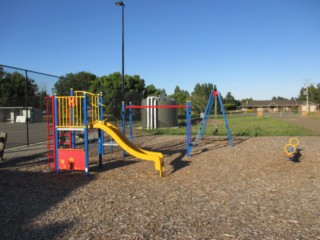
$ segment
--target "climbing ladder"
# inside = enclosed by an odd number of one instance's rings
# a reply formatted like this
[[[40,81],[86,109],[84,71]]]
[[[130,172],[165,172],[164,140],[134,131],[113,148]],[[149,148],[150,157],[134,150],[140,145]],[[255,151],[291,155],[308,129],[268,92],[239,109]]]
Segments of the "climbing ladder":
[[[47,134],[47,140],[48,154],[47,152],[48,160],[48,164],[49,168],[55,168],[55,134],[54,115],[54,97],[52,96],[50,97],[46,97],[46,106]]]
[[[199,140],[199,138],[203,139],[204,134],[208,121],[215,99],[218,99],[220,104],[221,110],[224,120],[228,136],[231,148],[232,146],[233,148],[233,143],[231,134],[230,130],[226,116],[223,103],[221,96],[221,95],[218,91],[214,90],[212,90],[209,96],[209,97],[204,114],[203,118],[200,124],[200,128],[197,135],[195,142],[195,145],[197,145]]]

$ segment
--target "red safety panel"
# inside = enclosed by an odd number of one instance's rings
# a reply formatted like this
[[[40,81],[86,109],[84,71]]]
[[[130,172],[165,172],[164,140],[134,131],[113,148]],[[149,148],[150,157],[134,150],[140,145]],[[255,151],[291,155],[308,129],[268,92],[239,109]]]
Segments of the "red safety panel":
[[[84,149],[60,149],[58,150],[59,162],[59,169],[62,170],[85,170],[85,153]]]

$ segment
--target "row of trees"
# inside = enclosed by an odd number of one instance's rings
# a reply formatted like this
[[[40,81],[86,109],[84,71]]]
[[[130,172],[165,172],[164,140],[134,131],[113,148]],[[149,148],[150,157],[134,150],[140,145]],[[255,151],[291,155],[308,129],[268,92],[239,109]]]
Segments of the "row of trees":
[[[112,74],[99,77],[91,73],[85,72],[80,72],[75,74],[71,73],[67,74],[57,82],[54,86],[54,90],[57,95],[69,95],[70,89],[71,88],[75,89],[73,90],[86,91],[97,93],[102,92],[104,97],[104,101],[108,108],[108,113],[112,114],[118,117],[120,116],[121,109],[122,95],[122,78],[119,72],[112,73]],[[144,80],[137,75],[131,76],[126,74],[125,79],[125,83],[124,87],[125,91],[125,99],[124,99],[126,103],[131,102],[135,105],[140,105],[143,98],[150,96],[154,96],[162,94],[166,96],[166,91],[163,89],[157,89],[154,85],[150,85],[146,86]]]
[[[314,101],[312,102],[320,104],[320,83],[319,83],[315,85],[311,84],[308,88],[308,94],[309,100]],[[297,99],[297,100],[301,101],[305,101],[306,99],[307,92],[306,88],[301,88],[299,95]]]
[[[0,67],[0,107],[12,107],[17,106],[21,107],[26,105],[41,108],[45,107],[45,97],[48,95],[46,91],[43,87],[37,85],[34,80],[23,75],[17,72],[9,73],[4,71]]]
[[[108,107],[108,112],[117,116],[120,115],[122,92],[122,81],[121,74],[117,72],[99,77],[91,73],[82,71],[77,73],[70,73],[63,76],[55,83],[53,91],[58,95],[68,96],[71,88],[77,90],[95,92],[95,93],[102,92],[104,96],[104,101]],[[45,98],[47,94],[45,86],[38,86],[33,79],[27,78],[23,75],[17,72],[9,73],[0,68],[0,106],[25,106],[26,102],[26,89],[28,92],[28,105],[36,107],[45,108]],[[143,98],[148,96],[167,95],[166,90],[157,88],[153,85],[146,85],[144,80],[138,75],[131,76],[126,74],[125,79],[125,102],[131,102],[135,105],[140,105]],[[188,100],[192,100],[192,108],[195,113],[199,113],[204,111],[210,92],[216,87],[210,83],[197,83],[191,95],[188,91],[181,89],[177,85],[174,92],[170,97],[176,100],[178,104],[184,104]],[[252,101],[252,99],[244,99],[240,101],[236,100],[229,91],[223,99],[224,105],[227,111],[237,109],[243,103]],[[309,87],[309,99],[320,104],[320,84]],[[305,89],[301,88],[299,96],[294,100],[305,100]],[[275,97],[273,99],[283,100],[285,98]],[[184,113],[184,109],[180,109],[180,114]]]
[[[76,74],[68,74],[55,84],[55,89],[58,95],[68,95],[71,87],[77,86],[77,90],[84,90],[92,92],[102,92],[104,96],[104,100],[108,108],[108,112],[119,115],[121,107],[122,85],[122,80],[120,72],[116,72],[106,76],[98,77],[90,73],[84,72],[80,72]],[[157,88],[153,85],[145,85],[145,81],[137,75],[131,76],[126,74],[125,79],[125,102],[131,102],[135,105],[140,105],[143,98],[150,96],[167,95],[166,90]],[[170,97],[177,101],[178,104],[184,104],[188,100],[192,101],[192,108],[195,113],[199,113],[204,111],[207,103],[210,92],[214,89],[214,85],[210,83],[205,83],[203,84],[197,83],[191,95],[188,91],[180,89],[177,85],[174,92]],[[240,102],[234,99],[234,98],[229,91],[224,99],[225,108],[228,110],[233,110],[240,106]],[[182,114],[186,111],[180,108],[178,113]]]

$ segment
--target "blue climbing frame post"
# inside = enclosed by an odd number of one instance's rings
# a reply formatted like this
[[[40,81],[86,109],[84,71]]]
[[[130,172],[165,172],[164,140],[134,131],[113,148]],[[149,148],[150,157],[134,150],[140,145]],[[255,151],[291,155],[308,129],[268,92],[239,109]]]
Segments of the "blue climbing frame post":
[[[191,136],[192,132],[191,134],[191,103],[192,102],[188,101],[186,103],[186,146],[187,156],[190,157],[192,149]]]
[[[214,96],[213,98],[214,93],[215,92],[211,91],[209,96],[205,111],[203,117],[203,118],[200,124],[200,128],[197,135],[195,143],[197,146],[199,139],[199,138],[203,139],[205,130],[207,125],[207,124],[210,114],[214,101]]]
[[[99,166],[101,169],[102,165],[102,158],[104,154],[104,132],[100,129],[98,129],[98,144],[99,162]],[[104,119],[104,115],[103,100],[103,94],[101,91],[98,97],[99,109],[100,114],[99,119],[101,121],[105,120]]]
[[[129,123],[130,123],[129,125],[130,129],[129,127],[130,134],[130,138],[129,138],[132,143],[133,139],[133,118],[132,113],[133,115],[133,109],[131,108],[132,104],[132,102],[129,102],[129,107],[130,105],[129,112]]]
[[[84,132],[84,143],[85,161],[85,175],[89,175],[89,156],[88,151],[89,153],[88,144],[88,127],[87,110],[87,95],[88,94],[84,93],[83,104],[83,114]]]
[[[234,146],[231,133],[228,122],[225,112],[223,103],[220,92],[217,93],[219,94],[217,94],[221,109],[222,115],[223,115],[226,128],[230,144],[231,148],[232,147]]]

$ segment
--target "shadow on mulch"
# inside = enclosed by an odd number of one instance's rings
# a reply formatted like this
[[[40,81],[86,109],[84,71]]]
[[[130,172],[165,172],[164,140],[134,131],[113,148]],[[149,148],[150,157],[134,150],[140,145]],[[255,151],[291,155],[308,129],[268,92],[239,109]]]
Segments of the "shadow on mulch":
[[[101,172],[123,167],[140,162],[141,161],[135,160],[116,160],[112,161],[104,162],[102,164],[102,167],[99,167],[99,165],[92,166],[92,168],[90,165],[90,171],[99,172]]]
[[[172,161],[171,161],[170,165],[174,166],[173,167],[173,170],[170,172],[173,173],[181,169],[190,165],[191,161],[184,160],[182,159],[183,157],[184,156],[176,158]]]
[[[294,157],[287,159],[290,160],[295,163],[299,163],[302,161],[300,160],[304,158],[303,157],[301,153],[301,151],[304,149],[300,148],[297,148],[296,153],[292,156]]]
[[[172,173],[173,173],[181,169],[190,165],[191,161],[183,160],[186,156],[186,141],[173,140],[172,141],[168,141],[164,142],[159,147],[159,144],[154,144],[157,145],[157,151],[158,151],[162,152],[165,156],[170,156],[176,154],[177,156],[169,163],[173,168],[171,172]]]
[[[169,164],[173,167],[171,173],[175,172],[190,165],[192,161],[185,160],[186,156],[186,144],[185,140],[174,140],[170,141],[163,142],[159,147],[159,143],[153,144],[155,145],[144,148],[147,150],[154,151],[154,148],[161,152],[166,156],[177,155]],[[202,141],[202,143],[197,146],[193,146],[193,151],[191,154],[193,157],[199,155],[204,152],[211,151],[229,146],[230,146],[229,139],[227,138],[220,138],[222,137],[216,138],[209,137]],[[249,138],[238,137],[240,138],[233,138],[233,142],[234,146],[241,144],[241,143]],[[204,148],[199,151],[194,151],[198,146],[204,144],[209,146]],[[211,143],[216,143],[214,145]],[[194,139],[191,140],[194,142]],[[156,148],[152,147],[155,146]],[[150,141],[150,139],[147,140]]]
[[[96,176],[86,176],[81,172],[55,175],[55,173],[32,172],[0,170],[0,207],[1,211],[0,215],[1,219],[0,238],[3,239],[58,239],[67,229],[72,227],[76,223],[70,222],[66,222],[57,220],[54,224],[46,225],[45,218],[41,224],[42,228],[32,226],[32,220],[49,210],[71,194],[76,189],[91,182]]]
[[[202,148],[201,151],[196,152],[191,156],[195,156],[200,154],[204,152],[211,151],[229,146],[230,146],[229,139],[227,138],[218,138],[220,139],[206,140],[205,144],[210,144],[213,142],[218,142],[218,144],[212,145],[209,147]],[[190,165],[191,161],[187,161],[182,159],[186,156],[186,150],[184,149],[177,152],[181,153],[180,154],[179,157],[175,158],[170,164],[172,165],[174,169],[172,172],[178,171],[179,170]],[[233,141],[234,146],[241,144],[244,141],[248,139],[246,138],[234,138]],[[184,147],[185,149],[185,142],[181,142],[180,144],[182,148]],[[194,149],[198,146],[193,146]],[[173,152],[176,153],[176,152],[177,151]],[[170,152],[167,153],[170,154]]]
[[[40,153],[32,155],[33,156],[23,157],[16,157],[12,159],[8,160],[0,161],[0,169],[13,167],[18,166],[37,166],[48,162],[47,158],[47,152],[43,152],[45,153]]]
[[[200,151],[195,151],[193,155],[198,155],[204,152],[212,151],[215,150],[226,147],[231,147],[230,144],[228,137],[222,137],[224,138],[218,137],[220,138],[210,137],[209,137],[199,141],[201,142],[196,146],[193,148],[202,147]],[[238,137],[234,137],[232,140],[234,147],[249,139],[249,138]]]

